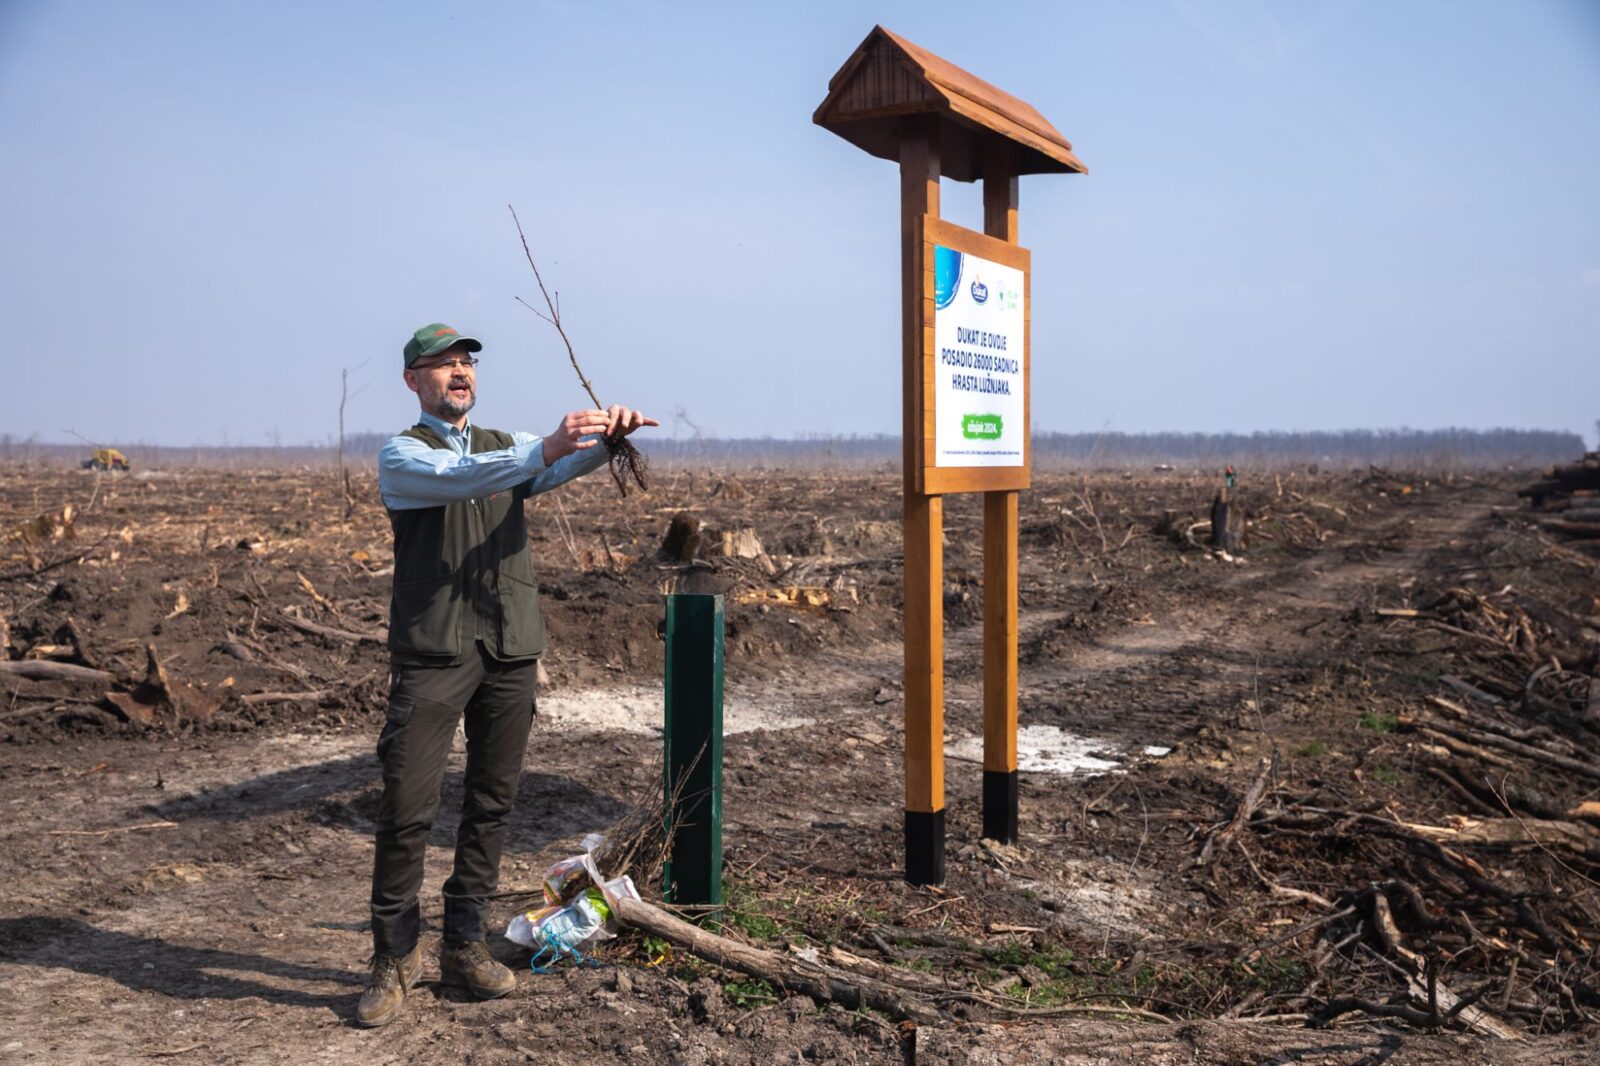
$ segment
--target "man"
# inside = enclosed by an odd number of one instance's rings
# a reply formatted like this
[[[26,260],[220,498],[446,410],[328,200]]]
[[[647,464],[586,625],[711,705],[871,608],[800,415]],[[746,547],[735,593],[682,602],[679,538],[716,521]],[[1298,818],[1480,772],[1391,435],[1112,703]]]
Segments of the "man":
[[[369,982],[358,1004],[357,1021],[364,1026],[384,1025],[398,1015],[421,969],[419,902],[425,851],[457,722],[465,714],[467,756],[453,873],[445,883],[441,978],[485,999],[505,995],[516,980],[485,948],[485,909],[497,883],[499,862],[534,711],[537,658],[547,646],[528,546],[523,501],[606,464],[609,455],[600,437],[660,424],[624,406],[571,412],[548,437],[502,432],[471,425],[467,417],[476,399],[475,357],[482,344],[439,322],[418,330],[404,348],[404,381],[418,397],[422,415],[416,426],[389,440],[380,452],[379,486],[393,526],[395,553],[390,631],[391,685],[386,718],[377,746],[385,783],[378,817],[371,904],[374,951]]]

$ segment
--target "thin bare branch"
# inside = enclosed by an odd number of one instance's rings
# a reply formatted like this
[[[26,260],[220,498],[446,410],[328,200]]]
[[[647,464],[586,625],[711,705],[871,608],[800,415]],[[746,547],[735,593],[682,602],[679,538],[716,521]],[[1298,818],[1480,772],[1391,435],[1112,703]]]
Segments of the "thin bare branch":
[[[520,222],[512,205],[508,204],[508,209],[511,213],[528,262],[533,271],[536,281],[549,309],[549,315],[546,319],[556,328],[567,349],[570,361],[583,387],[589,396],[596,409],[604,409],[595,392],[576,359],[572,344],[561,323],[558,306],[547,289],[533,258]]]

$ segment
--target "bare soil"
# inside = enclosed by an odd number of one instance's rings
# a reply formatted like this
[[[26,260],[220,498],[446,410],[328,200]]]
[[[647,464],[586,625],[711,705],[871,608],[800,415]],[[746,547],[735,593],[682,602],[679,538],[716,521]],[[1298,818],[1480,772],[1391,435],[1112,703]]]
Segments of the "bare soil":
[[[938,889],[908,887],[901,875],[900,537],[898,472],[664,471],[651,494],[624,499],[600,476],[534,502],[532,536],[553,647],[502,876],[498,923],[530,904],[543,867],[620,819],[658,776],[662,592],[727,594],[726,933],[774,948],[837,947],[902,972],[948,1019],[923,1028],[799,997],[625,934],[585,964],[537,975],[509,942],[493,948],[521,973],[517,992],[495,1003],[468,1002],[427,975],[398,1023],[370,1032],[351,1024],[369,947],[365,907],[379,778],[373,746],[383,714],[389,537],[372,484],[348,523],[331,474],[287,471],[120,474],[0,467],[0,532],[73,506],[73,518],[0,543],[0,608],[11,662],[30,656],[107,670],[114,684],[0,677],[0,1061],[754,1062],[1595,1062],[1600,848],[1462,836],[1463,817],[1568,824],[1600,779],[1510,751],[1440,756],[1450,677],[1496,700],[1467,710],[1517,724],[1530,748],[1588,763],[1584,681],[1596,676],[1600,586],[1595,560],[1552,544],[1516,512],[1512,475],[1246,474],[1239,498],[1253,518],[1241,563],[1196,548],[1216,479],[1178,474],[1041,474],[1022,502],[1021,725],[1080,737],[1111,772],[1022,773],[1021,846],[980,841],[980,765],[961,756],[947,763],[949,879]],[[946,749],[966,753],[981,730],[981,507],[975,498],[946,504]],[[1476,1001],[1490,1022],[1385,1017],[1357,1008],[1305,1029],[1340,998],[1419,1009],[1402,976],[1406,950],[1432,958],[1438,984]],[[104,695],[138,690],[149,648],[201,711],[134,722]],[[423,913],[435,924],[461,796],[457,752],[428,857]],[[670,518],[685,511],[704,523],[693,560],[657,555]],[[722,534],[754,530],[761,555],[723,556]],[[1398,943],[1376,920],[1391,910]]]

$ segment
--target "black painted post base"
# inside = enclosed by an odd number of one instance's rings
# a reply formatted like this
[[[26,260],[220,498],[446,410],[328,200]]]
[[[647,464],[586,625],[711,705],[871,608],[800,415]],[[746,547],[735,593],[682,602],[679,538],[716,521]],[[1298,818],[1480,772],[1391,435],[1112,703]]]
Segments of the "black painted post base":
[[[1007,844],[1015,844],[1018,840],[1018,771],[992,771],[985,769],[983,773],[982,794],[983,837]]]
[[[943,809],[933,812],[905,811],[905,829],[906,881],[913,885],[939,885],[945,881],[945,811]]]

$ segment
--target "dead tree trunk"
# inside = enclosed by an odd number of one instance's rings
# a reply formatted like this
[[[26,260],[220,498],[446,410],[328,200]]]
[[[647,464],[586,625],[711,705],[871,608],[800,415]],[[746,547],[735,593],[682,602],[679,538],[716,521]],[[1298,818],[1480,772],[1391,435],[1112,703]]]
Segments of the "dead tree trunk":
[[[1242,545],[1244,521],[1242,512],[1238,511],[1230,500],[1227,487],[1218,490],[1211,507],[1211,529],[1209,546],[1227,552],[1237,552]]]

